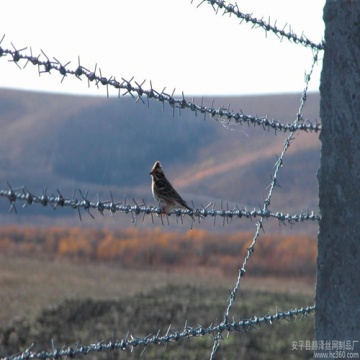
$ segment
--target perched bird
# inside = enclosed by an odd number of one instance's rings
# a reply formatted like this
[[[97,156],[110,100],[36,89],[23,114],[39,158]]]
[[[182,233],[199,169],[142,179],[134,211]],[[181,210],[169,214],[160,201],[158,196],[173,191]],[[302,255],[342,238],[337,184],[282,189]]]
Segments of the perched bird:
[[[152,168],[150,174],[152,178],[152,190],[153,196],[155,200],[161,208],[163,214],[168,214],[171,210],[180,208],[187,209],[193,211],[181,197],[171,184],[167,179],[165,175],[162,167],[160,161],[156,161]]]

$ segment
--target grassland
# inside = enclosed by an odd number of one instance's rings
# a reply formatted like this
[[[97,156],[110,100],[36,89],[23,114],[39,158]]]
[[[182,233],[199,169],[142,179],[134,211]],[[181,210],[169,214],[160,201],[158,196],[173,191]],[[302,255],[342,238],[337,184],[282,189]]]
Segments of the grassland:
[[[189,326],[207,325],[221,321],[227,302],[229,291],[234,285],[237,275],[225,277],[218,272],[202,269],[188,271],[181,269],[166,272],[123,269],[115,264],[75,264],[63,260],[57,261],[1,256],[0,261],[0,280],[1,296],[0,319],[0,356],[17,353],[35,342],[35,350],[50,350],[52,338],[57,347],[74,346],[79,341],[84,345],[102,340],[109,341],[115,335],[116,339],[124,338],[128,332],[135,336],[144,336],[158,332],[165,333],[169,325],[174,329],[183,329],[186,320]],[[252,330],[245,334],[231,334],[222,341],[216,359],[274,359],[278,358],[305,359],[313,357],[311,351],[292,350],[292,341],[313,340],[313,318],[271,325]],[[248,275],[243,280],[231,314],[236,320],[274,312],[313,304],[314,283],[310,280],[277,278],[259,279]],[[143,355],[144,359],[197,359],[208,358],[212,347],[212,338],[205,337],[183,341],[164,347],[149,347]],[[142,348],[131,352],[102,353],[89,355],[85,358],[139,358]]]

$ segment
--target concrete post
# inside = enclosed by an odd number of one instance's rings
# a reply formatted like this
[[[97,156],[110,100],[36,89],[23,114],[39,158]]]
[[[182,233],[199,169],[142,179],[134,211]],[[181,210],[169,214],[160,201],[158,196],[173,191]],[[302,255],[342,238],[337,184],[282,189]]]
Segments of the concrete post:
[[[320,139],[322,144],[321,155],[321,163],[318,175],[319,185],[319,204],[322,217],[318,239],[318,247],[315,326],[317,344],[322,341],[348,341],[355,345],[355,349],[348,349],[348,353],[360,353],[360,1],[354,0],[327,0],[324,10],[325,32],[325,48],[320,89],[321,98],[320,109],[322,128]]]

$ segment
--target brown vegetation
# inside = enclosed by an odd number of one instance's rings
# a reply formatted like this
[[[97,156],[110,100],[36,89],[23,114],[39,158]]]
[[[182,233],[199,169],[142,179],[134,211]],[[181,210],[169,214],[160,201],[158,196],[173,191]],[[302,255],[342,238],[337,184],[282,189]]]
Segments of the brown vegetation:
[[[235,274],[238,270],[252,240],[253,234],[249,232],[241,232],[229,234],[216,234],[203,230],[190,230],[184,233],[166,232],[160,228],[153,230],[141,230],[134,228],[113,231],[107,230],[53,227],[37,229],[29,227],[23,228],[12,226],[0,227],[0,253],[8,253],[26,256],[31,255],[49,258],[68,258],[74,261],[116,262],[125,268],[152,268],[156,269],[173,268],[209,268],[221,270],[225,274]],[[315,275],[316,240],[308,235],[289,236],[273,234],[259,237],[252,259],[257,265],[247,264],[251,269],[252,275],[301,276],[311,276]]]

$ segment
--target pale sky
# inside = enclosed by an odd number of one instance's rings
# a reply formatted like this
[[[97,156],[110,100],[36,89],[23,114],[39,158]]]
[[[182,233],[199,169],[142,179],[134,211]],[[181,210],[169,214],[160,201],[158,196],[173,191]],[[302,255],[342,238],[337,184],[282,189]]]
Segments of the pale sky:
[[[23,52],[30,54],[30,46],[34,56],[40,55],[42,49],[52,61],[54,56],[64,65],[69,61],[68,69],[76,70],[79,56],[84,67],[93,70],[96,63],[105,77],[115,76],[117,80],[134,78],[139,84],[145,79],[144,89],[150,88],[149,79],[158,92],[165,88],[169,94],[176,87],[176,94],[197,95],[238,95],[291,92],[301,92],[304,87],[304,72],[309,71],[312,61],[312,50],[292,43],[285,39],[281,41],[272,33],[267,33],[262,29],[251,29],[251,24],[240,23],[234,16],[215,14],[211,6],[205,3],[198,8],[199,0],[165,0],[104,0],[100,2],[91,0],[63,0],[56,2],[45,0],[18,0],[3,2],[1,9],[0,38],[5,34],[1,47],[5,49],[12,49],[11,41],[18,49],[29,47]],[[299,37],[303,32],[311,41],[318,43],[324,38],[324,25],[322,16],[325,0],[238,0],[239,10],[270,22],[281,28],[287,23]],[[80,81],[70,75],[60,84],[62,76],[53,70],[52,75],[44,74],[39,77],[37,67],[30,64],[21,71],[8,57],[0,57],[0,87],[52,92],[91,95],[106,95],[106,89],[93,84],[88,88],[87,80]],[[322,52],[309,88],[312,92],[318,90],[322,61]],[[117,95],[116,89],[110,90],[110,95]],[[25,60],[19,64],[25,66]]]

